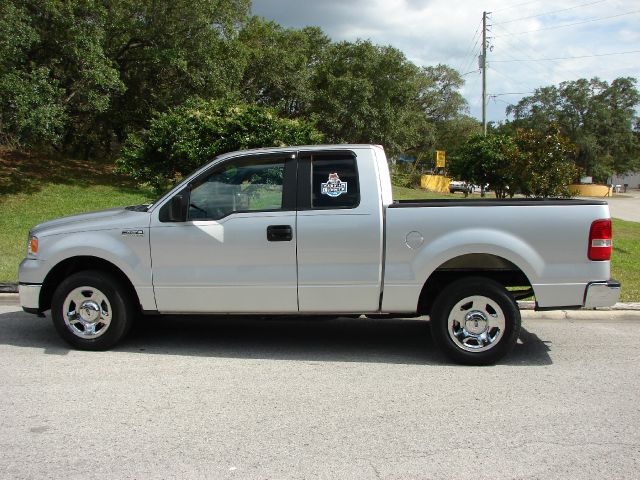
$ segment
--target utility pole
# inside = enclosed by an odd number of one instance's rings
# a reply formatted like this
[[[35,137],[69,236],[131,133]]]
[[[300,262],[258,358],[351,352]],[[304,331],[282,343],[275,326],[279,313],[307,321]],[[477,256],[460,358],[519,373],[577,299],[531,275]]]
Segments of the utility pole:
[[[487,26],[487,13],[485,10],[483,13],[482,25],[483,23],[482,38],[482,53],[480,57],[480,67],[482,71],[482,115],[483,133],[486,137],[487,130],[486,111],[487,104],[486,83],[486,62],[487,42],[486,38]]]

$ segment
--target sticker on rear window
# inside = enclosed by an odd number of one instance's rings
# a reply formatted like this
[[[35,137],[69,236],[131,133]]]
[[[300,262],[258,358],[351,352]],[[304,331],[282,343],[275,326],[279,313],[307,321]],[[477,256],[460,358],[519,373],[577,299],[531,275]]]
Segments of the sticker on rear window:
[[[328,181],[325,183],[321,183],[321,194],[327,195],[331,197],[337,197],[344,193],[347,193],[347,182],[342,182],[339,177],[338,174],[334,172],[329,174]]]

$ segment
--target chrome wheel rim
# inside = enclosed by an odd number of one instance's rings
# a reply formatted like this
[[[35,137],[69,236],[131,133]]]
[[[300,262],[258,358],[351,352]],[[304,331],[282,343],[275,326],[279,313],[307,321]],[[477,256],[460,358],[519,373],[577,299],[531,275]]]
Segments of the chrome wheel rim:
[[[447,324],[449,336],[458,347],[469,352],[480,352],[488,350],[496,346],[500,341],[504,333],[506,321],[503,310],[495,301],[488,297],[479,295],[465,297],[455,304],[449,315]]]
[[[63,315],[65,324],[70,331],[75,335],[83,339],[93,339],[101,336],[107,331],[112,319],[112,309],[110,303],[105,294],[95,287],[87,286],[82,286],[75,289],[68,293],[63,303]]]

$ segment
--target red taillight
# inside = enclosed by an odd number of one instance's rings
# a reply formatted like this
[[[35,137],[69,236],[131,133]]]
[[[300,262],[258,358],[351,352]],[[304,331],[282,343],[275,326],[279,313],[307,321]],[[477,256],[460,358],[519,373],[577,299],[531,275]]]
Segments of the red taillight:
[[[589,239],[588,258],[595,261],[610,260],[612,251],[612,224],[610,219],[602,219],[592,222],[590,230]]]

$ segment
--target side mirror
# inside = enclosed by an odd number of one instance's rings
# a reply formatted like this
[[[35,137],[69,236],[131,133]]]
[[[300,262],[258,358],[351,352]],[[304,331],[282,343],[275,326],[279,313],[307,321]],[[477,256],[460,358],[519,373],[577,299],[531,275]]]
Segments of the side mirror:
[[[187,207],[186,196],[184,193],[178,193],[171,198],[169,206],[168,220],[172,222],[182,222],[186,220]]]

